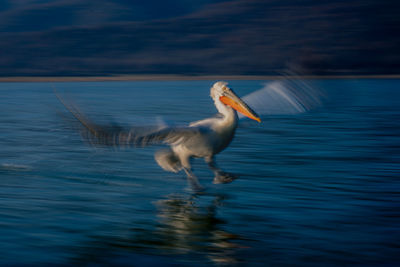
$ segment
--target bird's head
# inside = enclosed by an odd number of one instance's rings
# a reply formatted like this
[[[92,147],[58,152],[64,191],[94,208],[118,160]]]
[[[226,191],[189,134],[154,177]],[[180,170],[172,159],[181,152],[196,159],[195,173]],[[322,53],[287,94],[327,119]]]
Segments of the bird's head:
[[[229,106],[234,109],[246,116],[256,121],[261,122],[261,121],[258,115],[241,99],[226,85],[229,83],[222,81],[218,81],[211,87],[210,94],[211,97],[215,102],[218,101],[227,106]]]

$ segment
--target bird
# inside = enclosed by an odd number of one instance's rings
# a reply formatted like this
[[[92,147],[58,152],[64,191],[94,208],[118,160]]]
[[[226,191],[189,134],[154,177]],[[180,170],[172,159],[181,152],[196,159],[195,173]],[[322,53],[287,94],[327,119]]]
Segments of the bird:
[[[210,94],[218,113],[212,117],[190,123],[184,126],[168,126],[164,125],[152,127],[135,126],[128,128],[124,128],[117,125],[110,125],[106,126],[97,124],[87,118],[75,105],[68,103],[57,93],[55,94],[61,102],[83,126],[85,138],[92,143],[110,146],[123,147],[127,146],[140,147],[165,143],[168,147],[157,151],[154,156],[159,166],[166,171],[175,172],[184,171],[193,190],[200,191],[204,189],[192,169],[191,162],[192,158],[203,158],[214,175],[213,184],[225,184],[234,181],[237,177],[236,175],[222,170],[216,163],[215,156],[229,146],[234,137],[240,119],[246,117],[261,123],[261,117],[243,99],[247,99],[255,105],[263,114],[298,113],[308,110],[313,104],[319,100],[307,87],[302,94],[298,88],[305,88],[305,86],[289,86],[281,81],[275,83],[271,83],[263,88],[246,96],[242,99],[234,91],[225,81],[216,81],[210,89]]]

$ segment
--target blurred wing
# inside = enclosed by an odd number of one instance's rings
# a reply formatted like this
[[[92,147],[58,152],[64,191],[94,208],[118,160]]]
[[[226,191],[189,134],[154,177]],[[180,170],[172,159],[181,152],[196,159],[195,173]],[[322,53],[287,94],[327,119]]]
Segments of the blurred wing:
[[[308,83],[300,79],[282,79],[284,80],[279,80],[268,83],[261,89],[251,93],[241,98],[247,103],[247,104],[261,116],[264,115],[278,115],[302,113],[321,105],[321,99],[322,95],[320,91],[313,87]],[[243,118],[243,115],[239,114],[239,118]]]
[[[158,130],[154,130],[154,127],[133,127],[128,129],[118,128],[111,126],[102,126],[90,124],[96,127],[87,127],[88,123],[84,124],[86,131],[84,138],[93,144],[108,145],[106,146],[125,147],[129,146],[140,147],[149,146],[149,145],[165,143],[175,145],[188,140],[194,136],[200,134],[200,129],[188,127],[166,127]]]
[[[120,147],[133,146],[148,146],[148,145],[165,143],[172,144],[178,144],[204,132],[201,127],[169,127],[165,125],[143,126],[125,128],[118,125],[103,125],[97,124],[90,120],[72,103],[68,103],[56,93],[56,96],[69,112],[79,121],[82,126],[81,133],[84,139],[95,145],[103,145]]]

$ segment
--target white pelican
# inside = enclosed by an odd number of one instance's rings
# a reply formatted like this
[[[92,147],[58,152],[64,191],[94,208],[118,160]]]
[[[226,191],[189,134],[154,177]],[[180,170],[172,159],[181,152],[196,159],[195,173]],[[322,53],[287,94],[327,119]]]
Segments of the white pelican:
[[[85,128],[87,132],[86,138],[98,144],[117,146],[144,146],[163,143],[170,147],[156,152],[155,157],[156,162],[166,171],[176,172],[184,170],[192,187],[197,190],[202,188],[191,168],[190,159],[195,158],[203,158],[214,174],[214,183],[228,183],[236,179],[235,175],[222,171],[215,162],[215,155],[225,149],[233,139],[238,123],[238,116],[237,111],[253,120],[261,122],[259,115],[251,108],[228,87],[226,82],[220,81],[211,86],[210,95],[218,111],[217,116],[193,122],[183,127],[170,127],[166,126],[151,129],[142,127],[133,127],[129,129],[114,126],[108,127],[101,126],[90,121],[73,105],[66,103],[56,94],[59,99],[64,105]],[[306,93],[300,94],[298,90],[285,86],[280,81],[268,85],[262,89],[244,97],[255,104],[263,114],[294,113],[302,112],[308,109],[312,101],[309,101],[313,94]]]

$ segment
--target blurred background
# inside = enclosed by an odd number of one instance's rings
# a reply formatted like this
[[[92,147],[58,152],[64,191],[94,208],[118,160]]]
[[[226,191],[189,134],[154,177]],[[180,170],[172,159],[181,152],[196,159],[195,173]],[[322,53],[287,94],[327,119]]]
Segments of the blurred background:
[[[289,266],[397,266],[399,262],[400,218],[400,79],[396,78],[400,71],[400,1],[366,0],[236,0],[232,1],[190,0],[114,0],[0,0],[0,82],[0,90],[0,265],[11,266]],[[275,88],[277,93],[286,80],[275,81],[263,75],[274,75],[288,72],[312,75],[291,81],[319,92],[323,105],[302,114],[264,115],[261,122],[242,121],[230,146],[217,157],[222,169],[240,175],[232,184],[212,185],[213,175],[202,160],[194,161],[194,170],[206,191],[196,194],[188,188],[185,174],[164,172],[154,160],[155,147],[122,150],[89,146],[82,138],[73,118],[55,96],[54,87],[66,99],[77,105],[86,116],[101,124],[115,123],[128,127],[142,123],[173,122],[179,125],[212,116],[217,113],[208,91],[213,83],[224,75],[233,75],[226,82],[242,97],[262,88]],[[147,80],[120,81],[124,75],[143,75]],[[93,76],[116,77],[114,82],[96,82]],[[68,77],[62,82],[48,82],[54,77]],[[33,82],[30,77],[42,77],[44,82]],[[151,80],[159,74],[168,80]],[[76,82],[84,76],[92,82]]]
[[[266,75],[277,74],[284,70],[300,68],[307,74],[339,75],[344,74],[398,74],[400,70],[400,54],[398,50],[400,43],[400,2],[393,0],[384,1],[376,0],[322,0],[318,1],[304,0],[236,0],[232,1],[214,0],[129,1],[121,0],[22,0],[14,1],[0,0],[0,76],[83,76],[123,74],[135,74],[244,75],[249,74]]]

